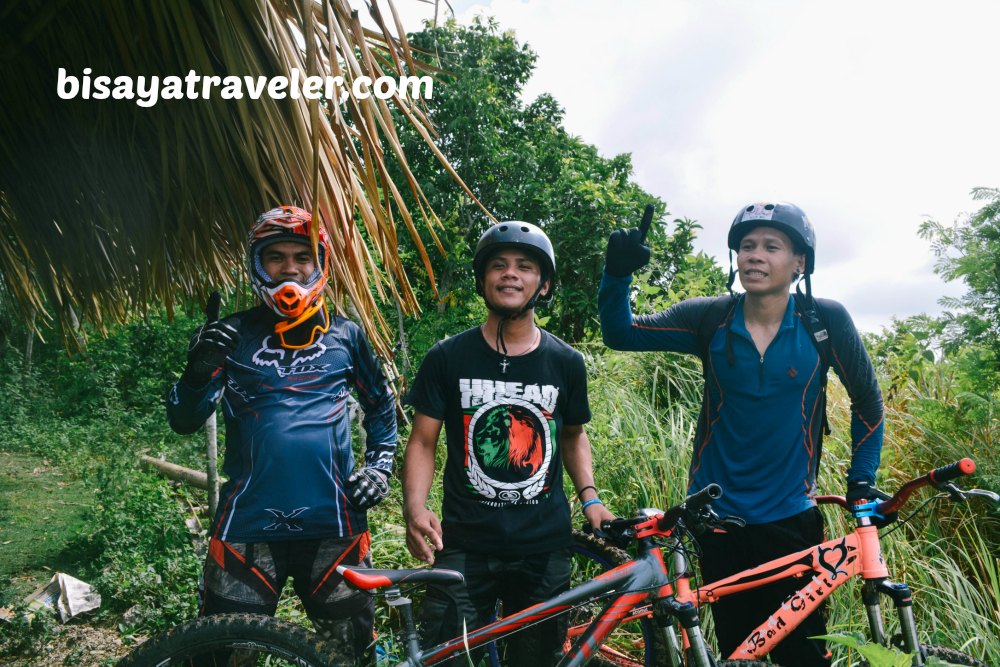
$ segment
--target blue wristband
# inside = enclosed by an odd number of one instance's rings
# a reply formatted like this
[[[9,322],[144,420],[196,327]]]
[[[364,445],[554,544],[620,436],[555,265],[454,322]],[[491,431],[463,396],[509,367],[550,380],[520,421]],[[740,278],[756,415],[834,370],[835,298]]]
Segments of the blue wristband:
[[[603,505],[603,503],[600,499],[595,497],[587,501],[582,504],[581,511],[584,510],[590,506],[595,505]]]

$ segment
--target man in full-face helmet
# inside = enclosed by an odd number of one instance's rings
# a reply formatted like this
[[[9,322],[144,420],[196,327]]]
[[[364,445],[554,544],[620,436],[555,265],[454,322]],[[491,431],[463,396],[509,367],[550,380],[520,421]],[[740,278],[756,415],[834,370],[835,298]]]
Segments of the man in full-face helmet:
[[[217,297],[209,307],[208,321],[196,331],[189,345],[187,366],[168,396],[167,413],[172,428],[183,435],[196,431],[221,401],[226,428],[225,481],[212,527],[201,592],[201,615],[243,611],[273,616],[286,579],[292,577],[295,590],[318,632],[359,658],[371,642],[374,616],[371,598],[348,587],[336,570],[338,563],[370,565],[367,511],[387,496],[397,438],[394,396],[362,330],[354,322],[329,314],[323,295],[333,250],[325,228],[300,207],[284,206],[263,213],[249,231],[247,257],[249,278],[260,305],[219,321]],[[352,388],[363,410],[366,445],[363,462],[357,466],[352,452],[348,403]]]
[[[693,492],[713,482],[722,485],[724,496],[712,504],[719,514],[744,518],[746,527],[700,536],[702,574],[706,583],[822,542],[823,524],[814,500],[825,412],[825,377],[831,365],[850,395],[852,455],[846,478],[848,500],[872,499],[883,436],[883,403],[874,370],[853,322],[842,305],[832,300],[812,299],[810,277],[814,269],[816,240],[813,226],[800,208],[787,202],[761,202],[742,207],[729,227],[728,246],[736,255],[736,270],[730,269],[730,288],[738,274],[745,294],[684,300],[657,314],[633,317],[628,300],[632,273],[646,264],[651,254],[639,229],[614,231],[608,243],[605,268],[598,299],[604,342],[619,350],[665,350],[701,356],[705,386],[689,475],[689,487]],[[722,657],[760,660],[757,643],[744,641],[804,582],[793,580],[724,599],[711,606]],[[770,654],[775,663],[805,667],[830,665],[825,643],[807,637],[826,634],[822,611],[813,614]],[[789,293],[796,283],[805,285],[805,293]]]
[[[426,646],[461,635],[464,624],[470,631],[488,621],[500,599],[507,614],[547,599],[567,588],[570,576],[571,512],[563,488],[564,466],[576,487],[569,492],[576,496],[588,521],[596,527],[613,516],[601,503],[593,477],[590,446],[583,426],[590,418],[585,367],[581,354],[534,323],[535,304],[551,299],[556,283],[556,263],[552,244],[540,227],[512,220],[491,226],[481,237],[472,260],[477,289],[489,311],[483,324],[435,344],[424,358],[407,400],[415,410],[404,462],[403,484],[408,548],[416,558],[465,574],[465,585],[429,588],[422,609],[421,634]],[[512,636],[503,663],[518,667],[556,664],[561,654],[566,626],[550,621]],[[442,521],[426,505],[435,470],[435,451],[442,426],[447,436]]]

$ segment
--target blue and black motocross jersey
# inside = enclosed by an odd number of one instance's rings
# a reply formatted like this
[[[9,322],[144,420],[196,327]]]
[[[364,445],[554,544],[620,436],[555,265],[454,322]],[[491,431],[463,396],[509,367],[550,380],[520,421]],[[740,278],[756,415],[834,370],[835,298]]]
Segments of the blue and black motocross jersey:
[[[740,516],[751,524],[769,523],[794,515],[813,507],[823,415],[822,377],[826,372],[808,329],[796,311],[791,293],[785,315],[776,335],[762,356],[759,352],[744,322],[742,298],[738,301],[731,322],[731,360],[727,345],[725,324],[718,327],[708,344],[708,359],[703,361],[704,389],[689,478],[691,491],[713,482],[722,485],[724,496],[712,504],[719,514]],[[883,402],[874,370],[853,322],[838,302],[822,300],[830,331],[832,366],[851,398],[852,461],[846,478],[873,482],[880,459],[883,435]],[[700,355],[699,326],[715,299],[699,298],[682,301],[662,312],[633,318],[629,304],[629,278],[603,275],[598,302],[605,345],[618,350],[660,350]]]
[[[193,389],[180,380],[170,390],[166,408],[170,425],[179,434],[193,433],[206,421],[221,397],[226,430],[224,473],[229,479],[222,485],[212,536],[224,541],[249,542],[310,539],[353,535],[367,531],[366,513],[352,508],[345,495],[345,481],[355,467],[350,435],[349,394],[354,389],[364,413],[363,425],[367,438],[363,464],[391,473],[397,438],[394,396],[361,328],[347,319],[332,317],[330,329],[312,345],[301,350],[283,349],[273,332],[277,318],[268,308],[259,307],[234,315],[241,338],[238,347],[206,386]]]

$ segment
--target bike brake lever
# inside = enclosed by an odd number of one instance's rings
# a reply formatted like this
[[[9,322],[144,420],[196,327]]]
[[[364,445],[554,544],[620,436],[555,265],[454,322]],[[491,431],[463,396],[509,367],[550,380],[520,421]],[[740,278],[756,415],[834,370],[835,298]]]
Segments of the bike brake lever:
[[[747,524],[745,520],[739,517],[733,516],[728,516],[720,519],[719,523],[721,527],[744,528]]]
[[[970,489],[972,490],[962,491],[965,496],[980,496],[1000,505],[1000,494],[988,490],[980,489]]]
[[[956,486],[954,483],[949,482],[938,486],[939,490],[945,491],[953,502],[963,503],[967,501],[966,496],[968,492],[966,492]]]

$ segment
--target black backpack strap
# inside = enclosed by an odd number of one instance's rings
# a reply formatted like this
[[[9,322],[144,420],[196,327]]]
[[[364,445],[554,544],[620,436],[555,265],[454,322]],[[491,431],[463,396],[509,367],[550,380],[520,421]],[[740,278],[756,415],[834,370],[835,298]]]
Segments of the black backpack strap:
[[[800,314],[812,338],[820,357],[821,362],[826,369],[832,365],[832,345],[828,328],[820,310],[817,300],[808,297],[800,292],[794,294],[796,312]]]
[[[816,300],[797,291],[794,295],[796,309],[810,334],[819,355],[821,364],[821,395],[823,420],[822,431],[826,436],[831,433],[826,410],[828,371],[832,364],[832,343],[828,328]],[[819,445],[821,453],[822,441]]]
[[[699,347],[699,355],[703,362],[704,367],[707,368],[707,363],[711,342],[718,328],[728,320],[734,311],[738,298],[733,295],[726,295],[715,298],[703,314],[698,327],[697,335]]]

